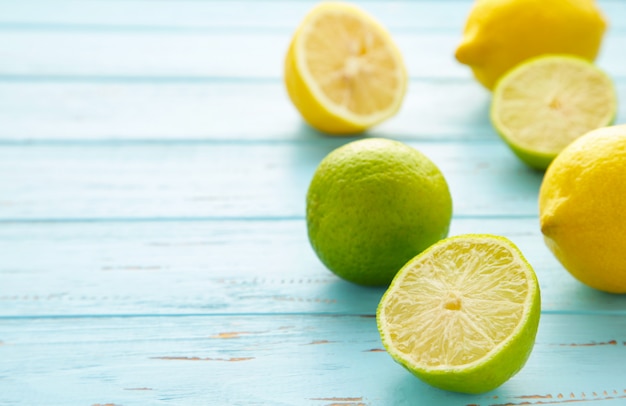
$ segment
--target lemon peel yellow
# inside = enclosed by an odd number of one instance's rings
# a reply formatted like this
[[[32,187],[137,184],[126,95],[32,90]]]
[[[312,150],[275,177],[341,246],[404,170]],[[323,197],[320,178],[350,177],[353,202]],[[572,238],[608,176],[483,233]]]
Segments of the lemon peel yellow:
[[[476,79],[488,89],[493,89],[498,79],[509,70],[528,58],[544,54],[571,54],[592,61],[597,57],[607,25],[607,20],[594,0],[477,0],[471,10],[465,25],[462,39],[455,52],[455,59],[471,68]]]
[[[468,234],[441,240],[410,261],[399,271],[380,301],[377,311],[377,321],[382,342],[392,358],[422,380],[438,388],[464,393],[483,393],[500,386],[522,369],[533,349],[540,317],[541,299],[538,281],[533,269],[516,246],[509,240],[501,236]]]
[[[406,261],[447,235],[452,214],[452,201],[446,180],[440,170],[424,154],[401,142],[377,138],[368,138],[351,142],[334,150],[323,159],[317,168],[310,183],[306,199],[306,220],[309,239],[314,251],[327,268],[343,279],[362,285],[387,285]]]
[[[559,154],[546,171],[539,193],[539,205],[540,225],[546,244],[568,272],[581,282],[593,288],[612,293],[626,293],[626,208],[625,204],[626,190],[626,124],[594,130],[575,140]]]
[[[352,134],[361,132],[393,116],[400,108],[406,91],[408,79],[402,56],[387,30],[374,18],[355,5],[339,2],[323,2],[316,6],[306,15],[293,36],[284,62],[284,80],[290,100],[307,123],[318,130],[333,135]]]

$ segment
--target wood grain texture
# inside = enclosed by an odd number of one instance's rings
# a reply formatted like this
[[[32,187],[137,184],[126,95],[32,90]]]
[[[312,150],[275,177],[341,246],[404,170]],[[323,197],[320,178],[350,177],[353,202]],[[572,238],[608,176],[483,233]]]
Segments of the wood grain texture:
[[[388,27],[405,56],[411,80],[408,95],[398,115],[366,134],[401,140],[425,153],[442,169],[455,200],[451,236],[471,232],[505,235],[518,245],[537,272],[542,290],[542,316],[536,348],[523,371],[496,391],[474,397],[430,389],[391,360],[382,347],[373,314],[384,289],[359,287],[338,279],[319,262],[308,243],[304,216],[306,188],[317,165],[328,152],[359,137],[333,139],[305,126],[287,98],[282,82],[282,62],[291,33],[315,1],[290,1],[0,0],[0,405],[393,405],[465,405],[626,404],[623,362],[626,356],[626,297],[600,293],[578,284],[558,263],[544,245],[537,224],[537,192],[543,176],[520,163],[497,136],[488,119],[490,96],[452,56],[471,0],[369,1],[357,2]],[[626,99],[626,3],[620,0],[599,1],[611,24],[598,63],[615,79],[619,100]],[[620,103],[617,122],[626,121],[626,104]]]
[[[139,75],[143,80],[173,77],[281,78],[284,58],[292,32],[286,29],[284,33],[259,33],[254,35],[223,33],[180,33],[176,34],[156,32],[87,32],[77,36],[75,32],[55,31],[16,31],[0,31],[0,55],[4,62],[0,70],[0,74],[8,79],[29,78],[33,76],[61,80],[135,79]],[[402,52],[410,77],[436,79],[459,78],[470,78],[467,68],[454,61],[451,56],[459,42],[460,34],[434,32],[428,35],[400,32],[393,36]],[[620,77],[626,76],[626,69],[616,54],[626,46],[626,32],[616,32],[615,36],[606,41],[599,64],[611,74]],[[28,53],[15,53],[15,49],[30,49]],[[249,60],[254,60],[254,69],[250,69]]]
[[[215,0],[198,2],[194,0],[166,1],[151,1],[148,8],[143,0],[92,0],[87,2],[79,0],[56,0],[52,2],[44,0],[32,0],[16,2],[4,0],[0,3],[0,24],[9,29],[47,29],[51,27],[58,29],[76,29],[93,30],[156,29],[166,30],[185,29],[228,30],[246,33],[250,30],[276,29],[293,30],[305,13],[316,4],[317,0],[300,0],[296,1],[270,0],[262,3],[252,0]],[[372,14],[391,30],[422,31],[426,34],[436,31],[460,32],[472,4],[469,0],[457,0],[375,1],[361,0],[355,2]],[[598,0],[599,5],[611,23],[611,31],[623,31],[626,23],[618,17],[625,12],[626,6],[621,0]]]
[[[224,404],[253,405],[257,404],[288,405],[300,404],[319,405],[360,403],[366,405],[410,405],[417,404],[466,405],[540,404],[548,401],[554,404],[567,404],[573,401],[603,401],[607,404],[622,404],[626,396],[623,374],[623,360],[626,355],[626,326],[622,317],[569,315],[543,315],[535,349],[524,369],[503,387],[484,395],[467,396],[434,389],[424,384],[393,361],[382,349],[373,317],[317,315],[298,315],[236,316],[211,317],[124,317],[3,320],[0,331],[5,343],[1,350],[0,375],[4,389],[0,394],[0,400],[7,404],[24,405],[41,404],[52,398],[55,404],[86,404],[107,403],[129,405],[162,404]],[[576,359],[576,367],[563,368],[567,359]],[[601,341],[615,340],[615,344],[605,345]],[[593,380],[590,376],[603,376],[602,380]],[[59,391],[60,380],[67,390]]]
[[[384,289],[359,287],[338,279],[319,262],[308,243],[304,220],[214,220],[126,222],[24,223],[4,224],[0,229],[0,244],[5,262],[12,266],[0,269],[3,288],[0,292],[0,316],[16,317],[33,315],[39,317],[105,315],[196,314],[326,314],[373,315]],[[462,218],[453,220],[451,234],[492,233],[508,237],[520,248],[536,270],[542,290],[543,313],[566,314],[626,314],[626,297],[601,293],[582,286],[561,267],[542,243],[536,219],[488,219]]]
[[[196,78],[149,80],[94,80],[74,81],[52,80],[4,80],[0,79],[0,143],[35,141],[55,142],[74,141],[151,141],[296,142],[312,142],[321,136],[303,124],[297,112],[286,96],[286,91],[280,80],[220,80]],[[410,90],[397,116],[373,130],[371,134],[418,140],[458,140],[491,139],[495,135],[488,118],[489,99],[485,91],[469,80],[436,82],[418,80],[410,82]],[[238,111],[245,120],[235,120],[232,111]],[[449,108],[454,105],[467,106],[463,109]],[[281,125],[276,126],[276,117],[280,117]]]
[[[66,81],[62,80],[4,80],[0,78],[0,144],[20,143],[37,141],[50,143],[103,141],[125,143],[133,141],[204,142],[318,142],[324,137],[303,124],[297,112],[288,100],[283,84],[278,80],[259,81],[219,80],[196,78],[115,81],[101,80]],[[490,99],[486,91],[468,78],[463,80],[412,80],[401,110],[394,118],[373,129],[369,134],[409,141],[426,141],[430,142],[499,140],[489,120]],[[616,89],[620,100],[626,98],[626,74],[624,79],[616,78]],[[626,121],[626,107],[622,102],[618,107],[617,122]],[[239,120],[231,114],[237,111],[244,119]],[[281,126],[276,126],[276,117],[280,118]]]
[[[0,179],[0,221],[84,219],[225,218],[303,218],[306,190],[315,169],[323,157],[335,148],[355,139],[334,139],[318,137],[311,142],[295,144],[276,143],[244,144],[233,143],[127,144],[66,145],[62,146],[33,145],[26,148],[19,145],[4,146],[0,151],[0,172],[11,175]],[[456,216],[537,216],[537,195],[542,175],[522,165],[499,139],[480,142],[406,142],[427,155],[441,170],[448,180],[454,202],[454,211]]]

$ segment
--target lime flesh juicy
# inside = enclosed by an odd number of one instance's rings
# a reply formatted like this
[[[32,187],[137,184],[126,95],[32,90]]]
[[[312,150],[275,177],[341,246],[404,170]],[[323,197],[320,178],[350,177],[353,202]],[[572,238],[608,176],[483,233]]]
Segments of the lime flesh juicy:
[[[616,92],[612,80],[602,71],[590,62],[576,57],[559,55],[549,55],[535,58],[521,64],[508,73],[497,83],[492,99],[491,120],[497,131],[521,160],[533,168],[544,170],[555,157],[561,151],[574,140],[591,130],[609,125],[615,118],[617,110]]]
[[[481,393],[494,389],[508,380],[523,367],[533,348],[540,316],[540,293],[537,278],[532,268],[512,242],[502,237],[487,235],[463,235],[442,240],[408,262],[397,274],[378,306],[377,321],[383,344],[393,358],[422,380],[438,388],[465,393]]]

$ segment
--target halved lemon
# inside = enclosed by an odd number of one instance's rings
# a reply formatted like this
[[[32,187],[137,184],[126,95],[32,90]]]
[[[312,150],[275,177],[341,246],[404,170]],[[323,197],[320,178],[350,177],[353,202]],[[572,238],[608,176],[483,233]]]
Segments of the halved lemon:
[[[354,5],[338,2],[324,2],[312,9],[303,20],[293,37],[286,56],[284,70],[284,80],[290,98],[303,117],[312,127],[329,134],[351,134],[361,132],[381,122],[395,114],[399,109],[405,94],[408,79],[402,56],[388,32],[373,17]]]
[[[617,96],[612,80],[608,75],[591,62],[578,57],[563,55],[545,55],[525,61],[506,74],[496,85],[493,95],[491,111],[491,120],[499,134],[521,160],[533,168],[544,170],[556,156],[560,152],[575,139],[592,130],[612,124],[617,112]]]
[[[390,356],[424,381],[438,388],[465,393],[482,393],[500,386],[521,369],[532,351],[540,317],[540,291],[535,273],[518,248],[509,240],[501,236],[467,234],[442,240],[411,260],[400,270],[383,296],[377,310],[377,322],[382,341]]]

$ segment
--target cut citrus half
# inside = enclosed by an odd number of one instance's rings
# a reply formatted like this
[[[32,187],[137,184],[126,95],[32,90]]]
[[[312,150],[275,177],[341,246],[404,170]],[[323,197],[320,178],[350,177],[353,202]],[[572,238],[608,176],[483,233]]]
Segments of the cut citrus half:
[[[540,292],[536,275],[517,247],[505,237],[467,234],[442,240],[411,260],[400,270],[383,296],[377,310],[377,322],[382,341],[390,356],[425,382],[442,389],[467,393],[483,393],[503,384],[523,367],[533,348],[540,316]]]
[[[519,65],[508,73],[497,83],[493,96],[491,111],[491,120],[496,130],[519,158],[531,167],[542,170],[546,168],[559,152],[575,139],[591,130],[609,125],[615,119],[617,108],[617,97],[613,83],[609,76],[592,63],[577,57],[560,55],[548,55],[531,59]]]
[[[331,134],[349,134],[363,131],[395,114],[400,108],[407,85],[407,75],[401,54],[387,31],[372,17],[354,5],[337,2],[324,2],[312,9],[302,22],[294,35],[285,60],[284,78],[288,93],[293,103],[307,122],[316,129]]]

